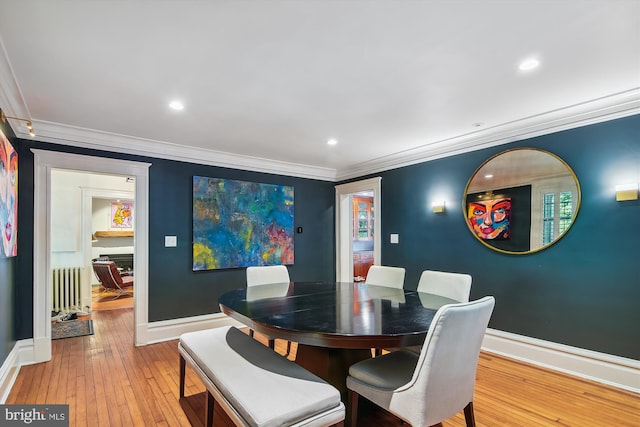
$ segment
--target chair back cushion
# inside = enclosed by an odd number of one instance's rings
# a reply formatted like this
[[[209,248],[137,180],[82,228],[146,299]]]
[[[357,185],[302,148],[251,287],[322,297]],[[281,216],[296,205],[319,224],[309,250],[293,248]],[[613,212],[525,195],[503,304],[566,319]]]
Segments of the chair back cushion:
[[[482,341],[495,304],[495,297],[489,296],[472,302],[447,305],[440,308],[433,319],[422,349],[410,387],[415,389],[414,397],[423,402],[422,409],[427,416],[436,423],[453,416],[473,400],[476,372]]]
[[[254,266],[248,267],[246,271],[247,287],[267,284],[284,283],[289,283],[290,281],[289,274],[286,266],[282,265],[277,265],[273,266]]]
[[[396,267],[372,265],[368,271],[365,283],[373,285],[384,286],[402,289],[404,285],[405,269],[400,267]]]
[[[417,288],[417,291],[443,296],[461,302],[468,302],[469,298],[472,281],[472,277],[467,274],[428,270],[422,272]]]

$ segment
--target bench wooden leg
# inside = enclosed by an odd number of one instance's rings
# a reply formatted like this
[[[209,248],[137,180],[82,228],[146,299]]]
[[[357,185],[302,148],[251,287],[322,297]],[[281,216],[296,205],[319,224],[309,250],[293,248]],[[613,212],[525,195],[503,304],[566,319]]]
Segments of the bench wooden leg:
[[[185,386],[186,364],[184,357],[180,354],[180,366],[179,393],[179,397],[182,398],[184,397]]]
[[[208,427],[212,427],[213,425],[214,411],[215,401],[212,395],[208,390],[207,393],[207,400],[205,406],[205,426]]]

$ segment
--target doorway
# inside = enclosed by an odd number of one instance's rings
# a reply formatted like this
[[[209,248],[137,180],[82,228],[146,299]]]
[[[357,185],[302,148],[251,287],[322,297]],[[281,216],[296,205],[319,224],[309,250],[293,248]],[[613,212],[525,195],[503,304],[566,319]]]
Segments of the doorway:
[[[134,260],[136,280],[134,307],[134,345],[143,345],[147,343],[148,319],[148,173],[149,163],[136,162],[42,150],[31,149],[34,154],[34,232],[33,333],[33,361],[37,363],[51,360],[51,331],[50,312],[52,292],[51,261],[51,173],[53,169],[60,169],[101,174],[132,176],[135,180],[136,212],[134,218],[135,237],[134,242]]]
[[[381,211],[380,207],[381,191],[381,176],[369,179],[336,186],[336,281],[353,282],[357,276],[354,270],[354,255],[365,249],[367,255],[372,252],[373,264],[380,265],[381,259]],[[365,207],[366,217],[362,228],[358,216],[359,212],[356,204],[359,199],[366,199]],[[354,252],[354,242],[356,246]],[[367,264],[371,263],[367,260]]]
[[[84,257],[92,274],[91,288],[92,306],[96,303],[102,308],[123,306],[122,301],[116,303],[115,299],[127,299],[133,296],[135,286],[124,292],[116,293],[113,289],[109,292],[102,286],[92,267],[92,260],[113,261],[122,279],[127,282],[132,281],[135,277],[134,249],[133,245],[135,232],[132,221],[135,217],[136,212],[134,191],[127,191],[132,188],[135,180],[131,177],[121,176],[102,176],[107,188],[82,188],[85,227],[89,227],[86,234],[91,236],[91,244],[86,248]],[[125,306],[134,306],[132,300]],[[89,243],[88,239],[84,242]]]
[[[135,197],[134,178],[122,175],[109,175],[55,168],[51,170],[51,198],[49,216],[51,222],[50,247],[50,257],[54,278],[54,289],[52,313],[71,311],[91,312],[96,289],[99,281],[93,269],[92,260],[99,258],[114,261],[120,272],[133,277],[134,233],[133,221],[135,210],[134,203]]]
[[[375,203],[373,195],[373,191],[365,191],[352,194],[353,237],[353,282],[365,282],[370,267],[374,262],[374,247],[375,239],[379,237],[375,235]]]

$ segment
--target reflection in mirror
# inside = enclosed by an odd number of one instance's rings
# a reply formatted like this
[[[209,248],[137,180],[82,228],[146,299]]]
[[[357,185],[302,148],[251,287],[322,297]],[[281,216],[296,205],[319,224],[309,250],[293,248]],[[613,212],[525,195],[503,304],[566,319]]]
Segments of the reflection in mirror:
[[[579,208],[581,195],[578,181],[570,167],[556,155],[546,151],[529,148],[522,148],[505,151],[489,159],[478,168],[470,179],[465,190],[463,201],[463,210],[468,227],[475,237],[485,245],[500,252],[517,254],[536,252],[554,243],[563,236],[573,223]]]

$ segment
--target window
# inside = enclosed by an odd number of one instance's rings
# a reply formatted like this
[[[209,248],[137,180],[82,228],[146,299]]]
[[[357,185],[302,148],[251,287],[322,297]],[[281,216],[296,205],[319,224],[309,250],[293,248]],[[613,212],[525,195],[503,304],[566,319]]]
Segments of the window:
[[[373,212],[373,198],[368,198],[354,197],[354,237],[357,239],[371,239],[373,236],[374,223]]]
[[[545,245],[554,241],[556,236],[559,236],[567,230],[571,224],[573,213],[573,194],[569,191],[555,193],[547,193],[543,194],[543,207],[542,205],[543,217],[542,244]]]

